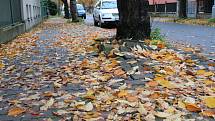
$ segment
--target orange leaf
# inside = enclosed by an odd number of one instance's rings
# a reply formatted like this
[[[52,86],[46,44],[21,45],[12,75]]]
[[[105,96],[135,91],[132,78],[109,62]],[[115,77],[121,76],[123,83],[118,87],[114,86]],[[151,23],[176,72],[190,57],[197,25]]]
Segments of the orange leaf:
[[[22,108],[16,107],[14,108],[13,108],[8,111],[8,115],[11,116],[15,116],[15,117],[20,114],[24,113],[26,110]]]
[[[189,103],[187,104],[186,105],[186,109],[191,112],[200,112],[201,110],[202,109],[195,104],[191,104]]]

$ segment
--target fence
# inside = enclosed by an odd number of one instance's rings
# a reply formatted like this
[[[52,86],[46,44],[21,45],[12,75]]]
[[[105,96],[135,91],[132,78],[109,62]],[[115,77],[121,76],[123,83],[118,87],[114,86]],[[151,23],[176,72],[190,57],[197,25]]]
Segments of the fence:
[[[22,22],[21,7],[21,0],[0,0],[0,9],[1,13],[0,20],[0,28],[11,25],[14,25],[16,23]]]

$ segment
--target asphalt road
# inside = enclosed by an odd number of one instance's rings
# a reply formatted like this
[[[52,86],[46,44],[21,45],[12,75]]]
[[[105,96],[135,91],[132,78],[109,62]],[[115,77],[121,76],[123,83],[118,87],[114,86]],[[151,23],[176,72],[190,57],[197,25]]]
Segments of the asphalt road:
[[[187,44],[189,44],[192,46],[201,48],[204,54],[208,55],[213,56],[215,52],[215,27],[211,27],[195,25],[189,25],[173,23],[166,23],[155,21],[153,21],[152,24],[152,28],[160,28],[162,33],[163,34],[165,35],[167,39],[172,41],[181,43],[189,45]],[[88,15],[86,20],[85,21],[86,24],[89,25],[93,25],[93,17],[92,15]]]

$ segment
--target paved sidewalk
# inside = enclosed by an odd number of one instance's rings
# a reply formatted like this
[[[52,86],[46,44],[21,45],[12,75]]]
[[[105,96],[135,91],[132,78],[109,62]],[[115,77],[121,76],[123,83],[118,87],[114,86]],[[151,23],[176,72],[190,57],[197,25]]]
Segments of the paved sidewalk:
[[[215,114],[214,108],[215,92],[215,62],[212,60],[206,60],[193,54],[192,48],[186,48],[179,50],[172,49],[161,46],[148,46],[145,44],[137,45],[132,52],[130,48],[118,45],[116,41],[110,39],[117,31],[113,29],[103,29],[79,23],[67,23],[66,20],[59,18],[53,18],[48,20],[32,31],[21,36],[11,42],[0,46],[0,121],[60,121],[64,121],[68,120],[81,121],[85,120],[94,121],[119,121],[142,120],[146,121],[163,120],[200,120],[213,121]],[[104,39],[94,40],[98,38]]]

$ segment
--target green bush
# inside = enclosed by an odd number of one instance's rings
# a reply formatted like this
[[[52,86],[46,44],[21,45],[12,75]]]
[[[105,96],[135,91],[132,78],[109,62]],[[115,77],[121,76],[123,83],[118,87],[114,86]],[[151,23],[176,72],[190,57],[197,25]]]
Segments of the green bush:
[[[165,41],[165,36],[161,34],[160,29],[158,28],[154,28],[156,29],[152,30],[151,35],[150,35],[152,40],[156,40]]]
[[[49,0],[48,1],[48,8],[50,15],[55,16],[56,15],[58,11],[56,3]]]
[[[208,22],[215,23],[215,18],[212,18],[208,20]]]

